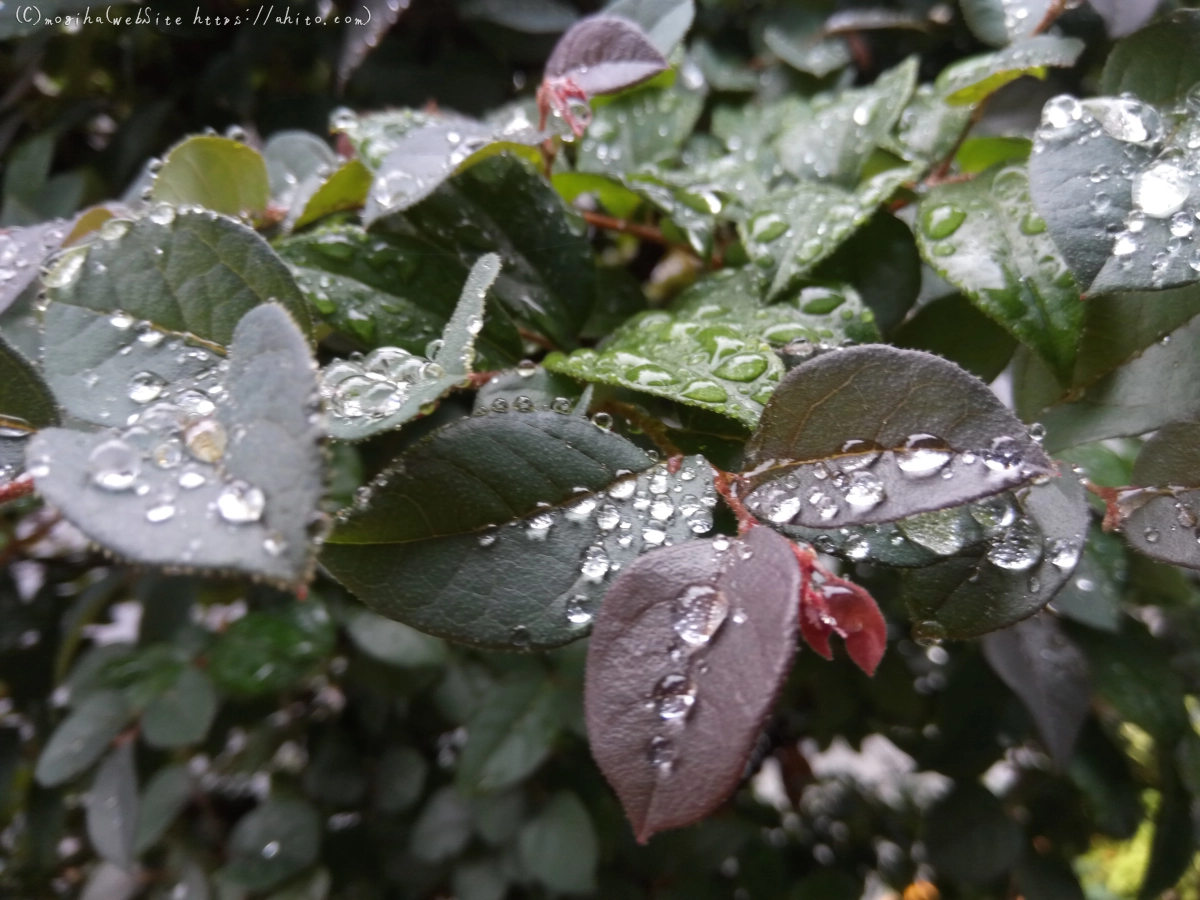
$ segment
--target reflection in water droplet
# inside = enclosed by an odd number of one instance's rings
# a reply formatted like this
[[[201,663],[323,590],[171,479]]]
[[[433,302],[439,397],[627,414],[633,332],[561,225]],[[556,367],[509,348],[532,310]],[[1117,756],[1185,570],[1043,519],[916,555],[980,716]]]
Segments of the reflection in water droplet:
[[[217,509],[224,520],[232,524],[245,524],[259,521],[265,509],[265,496],[260,489],[243,481],[234,481],[224,487],[217,499]]]
[[[92,480],[95,485],[109,491],[124,491],[132,488],[141,470],[140,454],[130,445],[119,439],[112,439],[99,444],[89,455],[89,464]]]
[[[281,848],[279,841],[271,841],[262,848],[261,855],[266,859],[271,859],[278,855]]]
[[[1051,543],[1047,551],[1052,564],[1059,569],[1066,571],[1074,568],[1080,558],[1080,547],[1077,543],[1063,539],[1057,539]]]
[[[528,539],[536,541],[544,541],[549,533],[554,523],[554,517],[549,513],[540,513],[531,517],[526,524],[526,535]]]
[[[1041,532],[1029,517],[1020,517],[989,545],[987,552],[987,559],[995,565],[1010,571],[1023,571],[1032,567],[1041,559],[1043,550]]]
[[[693,585],[685,590],[676,601],[676,615],[673,625],[675,632],[688,644],[694,648],[705,646],[723,623],[728,613],[728,602],[721,591],[707,585]]]
[[[953,455],[951,449],[939,438],[930,434],[921,433],[910,435],[896,455],[897,467],[907,475],[916,478],[928,477],[938,472],[948,464]]]
[[[922,226],[926,234],[934,240],[941,240],[954,234],[966,219],[966,212],[953,206],[947,205],[941,205],[928,210],[923,217]]]
[[[1169,163],[1157,163],[1135,176],[1132,186],[1132,198],[1134,203],[1145,215],[1159,219],[1170,217],[1181,210],[1191,191],[1190,177],[1183,170]]]
[[[566,615],[568,620],[572,625],[581,626],[589,624],[593,619],[593,614],[591,610],[591,602],[587,595],[581,594],[571,597],[566,606]]]
[[[946,637],[946,629],[942,624],[934,620],[924,620],[914,624],[912,630],[912,638],[919,646],[930,647],[940,644]]]
[[[184,432],[184,442],[190,455],[201,462],[216,463],[224,457],[228,444],[228,437],[225,427],[215,418],[205,418],[190,424]]]
[[[161,396],[167,384],[166,380],[152,372],[139,372],[132,376],[128,385],[127,394],[132,401],[141,404],[149,403]]]
[[[168,520],[174,517],[176,509],[173,503],[164,500],[158,503],[146,510],[145,517],[150,523],[160,523]]]
[[[864,511],[873,508],[886,499],[886,492],[882,481],[872,473],[864,471],[854,472],[851,477],[845,495],[846,503],[857,510]]]
[[[658,716],[665,721],[678,721],[684,719],[690,712],[695,702],[696,689],[685,675],[673,673],[663,677],[655,687],[653,694]]]

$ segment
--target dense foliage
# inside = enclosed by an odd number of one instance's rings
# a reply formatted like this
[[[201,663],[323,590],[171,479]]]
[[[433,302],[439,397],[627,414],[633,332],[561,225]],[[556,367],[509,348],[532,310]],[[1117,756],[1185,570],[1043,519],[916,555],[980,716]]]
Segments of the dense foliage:
[[[84,21],[86,2],[50,0],[37,16],[0,4],[0,145],[4,158],[0,243],[0,896],[102,900],[344,900],[590,896],[618,898],[1195,898],[1200,808],[1200,48],[1200,13],[1177,3],[1039,0],[897,0],[879,8],[815,2],[492,0],[369,2],[360,11],[319,3],[296,7],[307,25],[235,4],[121,9],[131,21]]]

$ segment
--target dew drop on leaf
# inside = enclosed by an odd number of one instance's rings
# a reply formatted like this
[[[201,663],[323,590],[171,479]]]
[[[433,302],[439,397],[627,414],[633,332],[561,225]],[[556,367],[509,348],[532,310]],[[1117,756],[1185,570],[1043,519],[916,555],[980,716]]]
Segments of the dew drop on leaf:
[[[217,499],[217,508],[222,519],[232,524],[246,524],[259,521],[265,509],[265,497],[260,489],[243,481],[234,481],[223,488]]]
[[[919,645],[925,647],[933,647],[941,643],[946,638],[946,629],[942,624],[934,620],[926,620],[915,623],[912,628],[912,639]]]
[[[137,450],[122,440],[114,439],[103,442],[93,449],[89,457],[89,465],[93,484],[103,489],[111,491],[124,491],[132,488],[141,470],[141,458]]]
[[[905,474],[911,477],[920,478],[931,476],[943,469],[951,460],[953,452],[939,437],[925,433],[909,435],[896,455],[897,466]]]

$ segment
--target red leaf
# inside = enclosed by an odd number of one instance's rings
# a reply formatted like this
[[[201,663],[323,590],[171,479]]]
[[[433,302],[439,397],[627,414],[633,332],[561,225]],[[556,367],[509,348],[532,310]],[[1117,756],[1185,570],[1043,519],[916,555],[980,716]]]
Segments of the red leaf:
[[[832,657],[828,638],[833,632],[843,638],[849,656],[867,674],[872,676],[886,650],[887,632],[886,623],[876,603],[869,593],[861,587],[840,577],[819,572],[820,584],[810,575],[802,589],[801,631],[807,643],[817,652],[828,659]]]
[[[585,699],[588,732],[593,756],[619,796],[639,841],[645,842],[653,833],[694,823],[721,805],[740,783],[746,764],[795,654],[800,573],[790,542],[767,528],[755,528],[738,540],[695,541],[651,552],[626,568],[610,589],[600,609],[589,646]]]

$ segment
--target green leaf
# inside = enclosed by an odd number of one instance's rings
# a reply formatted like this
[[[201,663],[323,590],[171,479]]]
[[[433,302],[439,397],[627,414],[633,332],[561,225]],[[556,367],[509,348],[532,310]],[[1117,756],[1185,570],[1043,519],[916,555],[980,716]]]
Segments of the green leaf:
[[[1005,491],[1050,474],[1051,463],[1039,446],[985,385],[947,361],[919,352],[878,345],[848,348],[821,355],[789,372],[766,407],[760,427],[747,446],[745,464],[753,491],[747,498],[747,508],[772,525],[829,528],[893,521],[920,513],[955,506]]]
[[[786,170],[799,178],[828,180],[850,188],[857,185],[869,158],[878,147],[884,146],[915,90],[917,75],[917,61],[914,57],[881,75],[872,86],[818,96],[796,121],[779,136],[775,144],[780,161]]]
[[[292,602],[283,612],[253,612],[233,623],[222,634],[211,649],[209,657],[209,674],[223,690],[236,695],[253,696],[286,690],[307,675],[333,648],[337,633],[324,606],[312,598],[304,603]]]
[[[1017,861],[1023,845],[1020,827],[1008,817],[1001,802],[983,786],[969,782],[958,782],[950,794],[938,801],[924,816],[925,840],[930,863],[943,876],[957,882],[984,884],[1007,872]]]
[[[351,613],[346,624],[347,632],[358,648],[368,656],[386,664],[403,668],[414,668],[442,665],[448,660],[447,648],[442,641],[424,634],[402,623],[387,619],[364,609],[357,609]]]
[[[1174,105],[1185,99],[1191,88],[1200,81],[1200,61],[1194,51],[1200,32],[1200,11],[1179,8],[1134,34],[1118,42],[1108,55],[1100,81],[1100,92],[1114,97],[1129,92],[1148,103],[1164,106]]]
[[[1133,98],[1094,98],[1080,102],[1064,94],[1046,103],[1029,166],[1033,199],[1053,238],[1087,294],[1099,294],[1123,290],[1158,290],[1195,282],[1200,276],[1190,263],[1195,258],[1188,240],[1196,224],[1184,201],[1200,189],[1200,181],[1187,169],[1199,126],[1184,122],[1183,127],[1167,129],[1162,112]]]
[[[406,108],[375,112],[361,116],[346,108],[340,108],[333,113],[330,122],[330,132],[343,134],[353,147],[358,158],[371,170],[377,170],[390,152],[411,132],[432,125],[440,120],[436,114]]]
[[[611,569],[668,540],[680,541],[711,528],[709,466],[691,459],[673,476],[660,465],[634,481],[623,476],[647,468],[651,462],[637,447],[579,417],[552,412],[513,412],[461,420],[419,442],[377,481],[362,507],[349,511],[325,546],[322,561],[331,574],[376,611],[429,633],[482,646],[512,649],[550,648],[585,635]],[[638,489],[651,493],[659,503],[631,509],[630,499]]]
[[[98,768],[87,796],[86,815],[87,830],[92,846],[100,857],[128,872],[132,867],[135,832],[139,815],[138,790],[132,743],[126,743],[112,750]]]
[[[291,207],[295,196],[310,179],[321,180],[320,171],[333,169],[338,163],[338,157],[324,139],[305,131],[287,130],[274,133],[266,143],[262,152],[268,175],[271,199],[284,208]]]
[[[926,351],[950,360],[985,382],[991,382],[1002,373],[1012,358],[1017,341],[993,320],[980,311],[961,294],[955,293],[920,306],[891,336],[891,342],[899,347]]]
[[[1029,197],[1028,178],[1021,167],[1006,167],[986,172],[968,182],[940,185],[930,190],[918,205],[918,244],[925,259],[942,277],[959,288],[982,310],[1017,338],[1039,353],[1064,380],[1072,373],[1084,311],[1075,280],[1046,231],[1046,223],[1034,210]]]
[[[871,219],[879,205],[890,197],[900,185],[920,175],[917,167],[899,167],[870,177],[854,192],[835,185],[806,181],[793,187],[772,191],[761,203],[753,204],[745,221],[739,223],[739,233],[751,260],[770,282],[767,298],[773,300],[786,295],[860,227]]]
[[[886,212],[880,212],[850,238],[815,272],[818,279],[853,285],[874,314],[876,323],[881,331],[888,333],[903,320],[919,294],[921,282],[921,262],[911,229],[903,222]]]
[[[918,634],[931,638],[967,639],[1003,628],[1025,619],[1046,605],[1070,576],[1084,541],[1089,515],[1083,488],[1074,477],[1065,475],[1017,495],[1016,519],[1006,511],[998,524],[1003,526],[991,536],[982,553],[951,558],[928,568],[906,570],[903,574],[902,592]]]
[[[573,347],[596,302],[596,270],[584,223],[540,174],[522,160],[504,155],[490,158],[457,177],[405,214],[404,222],[429,239],[440,253],[472,264],[481,252],[496,252],[502,260],[503,272],[495,287],[495,297],[512,318],[565,350]]]
[[[465,791],[493,792],[520,783],[537,769],[549,754],[558,731],[560,695],[546,672],[539,667],[519,670],[500,682],[485,695],[475,714],[467,723],[467,742],[460,758],[457,776],[458,785]]]
[[[380,810],[386,813],[397,813],[405,811],[415,804],[421,795],[428,772],[428,764],[419,752],[409,747],[390,746],[381,756],[376,774],[374,799]]]
[[[985,635],[982,643],[984,655],[993,669],[1021,700],[1035,722],[1044,744],[1060,768],[1065,768],[1071,757],[1081,728],[1090,711],[1092,687],[1086,659],[1081,651],[1059,628],[1054,617],[1044,613],[1029,618],[1010,627]]]
[[[753,428],[785,368],[772,348],[792,343],[798,353],[848,341],[871,341],[877,336],[871,311],[865,309],[854,290],[809,286],[783,302],[762,304],[755,271],[727,270],[704,279],[679,297],[671,310],[657,310],[639,314],[617,329],[597,350],[579,350],[569,356],[553,353],[543,361],[547,369],[582,380],[616,385],[725,415]]]
[[[112,690],[100,690],[92,694],[57,726],[38,758],[35,774],[36,781],[44,787],[52,787],[65,783],[87,769],[100,759],[112,739],[126,726],[131,712],[121,694]]]
[[[283,308],[270,303],[246,313],[232,337],[230,360],[217,405],[186,384],[208,406],[189,415],[178,407],[153,406],[124,432],[87,433],[62,429],[44,429],[30,443],[28,456],[38,490],[87,536],[114,553],[141,563],[169,568],[248,573],[283,584],[302,584],[311,576],[314,548],[309,530],[324,490],[324,462],[319,419],[313,417],[316,386],[312,362],[304,336]]]
[[[58,410],[53,396],[34,367],[18,352],[0,338],[0,485],[20,472],[24,465],[26,446],[36,429],[58,423]]]
[[[613,0],[603,10],[605,14],[623,17],[637,23],[663,56],[669,56],[686,35],[692,24],[695,14],[694,0]]]
[[[918,85],[900,118],[894,149],[902,158],[927,165],[943,159],[954,150],[969,123],[972,112],[969,107],[950,105],[932,85]]]
[[[269,799],[238,820],[229,839],[229,859],[222,872],[236,883],[255,891],[266,890],[276,886],[314,863],[318,855],[321,837],[321,826],[316,810],[303,800],[282,797]]]
[[[68,413],[98,425],[123,423],[144,407],[130,395],[133,376],[150,373],[149,384],[164,386],[149,400],[169,398],[165,386],[199,376],[214,367],[245,313],[271,300],[284,306],[306,336],[311,332],[307,306],[286,268],[261,238],[243,224],[210,213],[184,212],[163,205],[137,221],[112,220],[104,226],[100,240],[66,251],[45,278],[50,305],[45,314],[44,368],[50,386]]]
[[[433,864],[440,863],[457,856],[465,847],[471,837],[472,817],[470,806],[453,787],[446,786],[438,790],[421,811],[411,831],[409,845],[412,855],[421,861]]]
[[[1125,550],[1117,536],[1091,529],[1082,555],[1071,577],[1053,600],[1053,609],[1060,615],[1093,628],[1115,633],[1119,631],[1122,612],[1121,606],[1127,566]],[[1096,482],[1089,469],[1089,481]]]
[[[427,414],[436,402],[456,387],[463,386],[471,374],[475,356],[475,339],[484,326],[485,301],[501,270],[500,258],[494,254],[485,254],[477,260],[469,273],[459,301],[429,359],[417,358],[399,348],[380,348],[364,359],[362,364],[340,360],[324,370],[320,392],[327,402],[329,435],[339,440],[356,441],[399,427],[419,415]]]
[[[1022,137],[974,137],[964,140],[955,155],[955,162],[964,173],[972,174],[981,172],[998,164],[1022,164],[1027,162],[1032,150],[1032,141]]]
[[[139,855],[156,845],[189,802],[192,789],[191,778],[184,764],[164,766],[156,771],[148,781],[141,795],[133,850]]]
[[[975,105],[1005,85],[1024,76],[1034,76],[1045,80],[1047,67],[1069,68],[1074,65],[1085,46],[1082,40],[1049,35],[1037,35],[1013,44],[997,52],[963,59],[942,70],[936,81],[936,87],[945,97],[947,103],[959,105]]]
[[[822,17],[810,10],[790,7],[774,10],[762,32],[762,39],[767,48],[786,64],[797,70],[819,78],[823,78],[851,63],[852,59],[849,47],[843,38],[826,36]]]
[[[325,178],[318,177],[298,191],[288,215],[288,229],[302,228],[334,213],[362,208],[366,202],[372,182],[371,172],[357,159],[344,162]]]
[[[484,859],[460,863],[455,867],[452,880],[454,895],[459,900],[503,900],[509,885],[509,878],[502,861]]]
[[[42,266],[50,255],[59,249],[69,230],[69,223],[59,221],[45,223],[24,228],[9,229],[0,235],[0,314],[12,306],[26,289],[36,280]],[[13,170],[13,163],[10,159],[8,172]]]
[[[1153,900],[1177,884],[1192,866],[1195,852],[1194,826],[1191,811],[1192,797],[1181,782],[1174,763],[1165,752],[1160,757],[1160,805],[1154,820],[1154,830],[1149,859],[1138,893],[1139,900]]]
[[[599,852],[599,843],[594,826],[586,808],[577,795],[568,791],[561,791],[554,795],[539,815],[524,825],[518,836],[518,852],[523,868],[551,892],[570,894],[588,894],[594,891]]]
[[[291,268],[297,284],[319,316],[352,341],[364,347],[395,346],[422,355],[430,341],[438,339],[457,304],[470,266],[444,257],[438,247],[417,236],[382,233],[372,235],[354,225],[334,225],[288,238],[276,245],[280,255]],[[477,341],[478,351],[486,365],[501,365],[514,362],[521,356],[520,341],[511,322],[494,308],[486,314],[484,328]]]
[[[983,42],[993,46],[1002,46],[1021,39],[1030,37],[1038,27],[1051,7],[1053,0],[963,0],[961,5],[963,16],[970,30]]]
[[[267,166],[262,156],[254,149],[241,142],[222,137],[201,135],[187,138],[170,150],[155,178],[152,190],[152,200],[178,206],[199,205],[215,212],[235,217],[245,213],[260,214],[266,207],[271,195]]]
[[[1200,423],[1174,423],[1161,428],[1147,441],[1138,457],[1133,470],[1133,483],[1142,489],[1118,494],[1117,506],[1121,517],[1121,529],[1131,546],[1148,556],[1176,565],[1200,569],[1200,545],[1197,541],[1198,511],[1200,507],[1200,453],[1196,442],[1200,434]]]
[[[627,92],[598,108],[579,148],[577,167],[580,172],[617,174],[633,171],[648,164],[662,162],[675,157],[694,129],[703,109],[707,89],[702,74],[694,64],[685,61],[674,84],[669,87],[648,87]]]
[[[200,669],[185,667],[174,684],[149,703],[141,717],[141,733],[147,744],[156,748],[171,748],[200,743],[206,737],[217,712],[218,701],[211,679]]]
[[[614,176],[588,172],[568,171],[555,173],[552,177],[554,187],[566,202],[572,204],[582,195],[593,194],[602,206],[613,215],[621,219],[630,219],[644,201],[642,197],[628,188]]]

